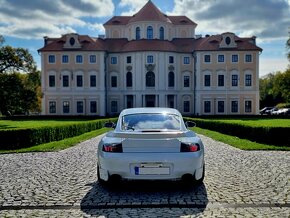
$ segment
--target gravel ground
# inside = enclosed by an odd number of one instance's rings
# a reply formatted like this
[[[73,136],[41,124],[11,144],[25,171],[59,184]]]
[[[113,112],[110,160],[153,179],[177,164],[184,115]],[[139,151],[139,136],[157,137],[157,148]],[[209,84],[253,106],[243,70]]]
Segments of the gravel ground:
[[[96,148],[101,136],[100,136],[60,152],[13,154],[6,154],[0,155],[0,217],[285,217],[290,218],[290,153],[282,151],[243,151],[213,140],[205,136],[201,136],[205,145],[206,153],[205,157],[206,165],[206,172],[204,184],[197,187],[187,188],[178,182],[126,182],[114,189],[108,189],[98,185],[96,173]]]

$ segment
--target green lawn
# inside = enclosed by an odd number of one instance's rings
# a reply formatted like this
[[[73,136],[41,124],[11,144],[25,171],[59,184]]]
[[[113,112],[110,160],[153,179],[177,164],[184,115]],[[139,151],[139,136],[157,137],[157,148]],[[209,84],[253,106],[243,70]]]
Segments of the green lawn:
[[[263,126],[280,127],[290,127],[290,119],[270,119],[272,118],[266,119],[255,119],[246,118],[242,119],[210,119],[220,121],[227,123],[236,123],[251,126],[261,127]]]
[[[64,119],[53,119],[51,120],[0,120],[0,130],[3,129],[22,128],[29,128],[36,127],[54,126],[58,126],[66,124],[68,125],[71,124],[79,123],[87,121],[88,120],[82,119],[74,119],[70,120]]]

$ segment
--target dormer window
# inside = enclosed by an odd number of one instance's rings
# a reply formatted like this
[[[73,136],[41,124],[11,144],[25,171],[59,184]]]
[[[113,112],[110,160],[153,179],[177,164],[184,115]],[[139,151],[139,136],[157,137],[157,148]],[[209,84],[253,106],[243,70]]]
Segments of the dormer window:
[[[141,30],[140,32],[140,27],[137,27],[136,30],[136,40],[138,40],[142,37],[140,37]]]
[[[69,41],[71,46],[74,46],[75,42],[75,40],[72,36]]]
[[[226,37],[225,41],[228,46],[231,42],[231,38],[230,37]]]
[[[69,34],[65,35],[66,40],[65,41],[65,45],[64,43],[63,48],[72,49],[77,49],[81,48],[81,45],[79,39],[78,34],[70,33],[72,34]]]
[[[148,26],[147,29],[147,39],[153,39],[153,30],[152,26]]]
[[[235,34],[231,33],[227,32],[229,33],[223,33],[222,36],[222,41],[220,43],[219,47],[222,48],[235,48],[237,47],[236,38]]]
[[[159,36],[160,40],[164,40],[164,28],[162,27],[160,27],[159,32]]]

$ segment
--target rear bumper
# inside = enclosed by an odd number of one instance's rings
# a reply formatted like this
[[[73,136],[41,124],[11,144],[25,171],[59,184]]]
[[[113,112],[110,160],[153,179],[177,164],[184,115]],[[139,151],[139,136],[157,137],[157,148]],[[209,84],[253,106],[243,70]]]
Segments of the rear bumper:
[[[107,181],[110,176],[116,174],[120,176],[124,179],[133,180],[179,180],[183,175],[188,174],[194,175],[196,179],[200,179],[202,176],[203,167],[204,163],[204,155],[202,150],[197,152],[171,153],[109,153],[101,152],[98,158],[98,163],[100,171],[101,177],[103,180]],[[164,173],[156,174],[148,175],[143,175],[136,173],[136,168],[140,168],[145,163],[154,164],[158,163],[162,168],[167,168],[168,170],[160,170]],[[168,174],[163,171],[168,171]]]

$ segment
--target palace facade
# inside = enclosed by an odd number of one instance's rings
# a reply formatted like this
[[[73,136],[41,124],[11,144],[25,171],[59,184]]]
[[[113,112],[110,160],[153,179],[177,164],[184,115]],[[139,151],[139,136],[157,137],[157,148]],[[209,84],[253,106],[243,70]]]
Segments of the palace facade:
[[[216,35],[207,35],[203,37],[195,34],[196,23],[185,16],[166,16],[149,0],[146,5],[137,13],[132,16],[115,16],[105,23],[105,35],[96,38],[71,32],[59,38],[52,38],[44,37],[44,47],[40,49],[42,69],[42,115],[117,115],[123,108],[140,107],[170,107],[178,109],[183,115],[214,115],[259,114],[259,55],[262,49],[257,46],[255,37],[243,38],[229,32]]]

